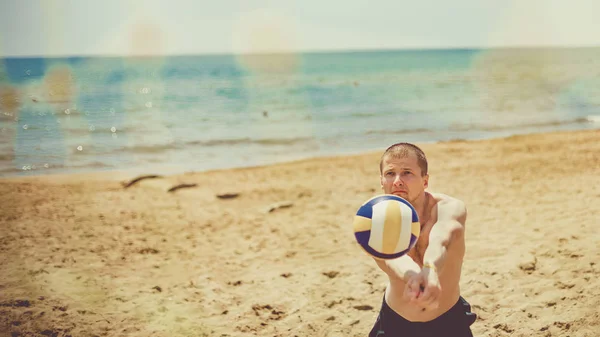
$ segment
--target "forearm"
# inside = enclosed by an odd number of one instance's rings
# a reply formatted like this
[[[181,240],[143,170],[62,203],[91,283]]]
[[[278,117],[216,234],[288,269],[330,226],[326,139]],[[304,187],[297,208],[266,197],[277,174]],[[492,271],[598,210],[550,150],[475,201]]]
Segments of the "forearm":
[[[423,261],[423,268],[435,269],[438,273],[442,271],[446,259],[447,253],[447,244],[443,242],[435,242],[430,242],[424,254]]]
[[[431,231],[428,247],[425,252],[423,258],[423,268],[428,267],[434,269],[439,273],[443,270],[448,253],[448,250],[451,245],[457,245],[457,248],[462,245],[459,244],[463,237],[463,228],[460,223],[453,221],[444,222],[436,224],[437,228],[434,225],[434,230]]]
[[[410,275],[418,274],[421,270],[420,266],[408,255],[405,255],[398,258],[390,260],[380,260],[376,259],[377,263],[384,272],[392,279],[397,279],[401,280],[406,281]]]

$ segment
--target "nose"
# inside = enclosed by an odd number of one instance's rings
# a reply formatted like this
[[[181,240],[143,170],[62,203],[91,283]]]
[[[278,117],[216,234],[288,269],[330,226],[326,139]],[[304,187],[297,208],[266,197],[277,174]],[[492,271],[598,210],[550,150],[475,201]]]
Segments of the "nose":
[[[403,184],[403,182],[400,176],[401,175],[397,175],[394,180],[393,185],[396,186],[402,186]]]

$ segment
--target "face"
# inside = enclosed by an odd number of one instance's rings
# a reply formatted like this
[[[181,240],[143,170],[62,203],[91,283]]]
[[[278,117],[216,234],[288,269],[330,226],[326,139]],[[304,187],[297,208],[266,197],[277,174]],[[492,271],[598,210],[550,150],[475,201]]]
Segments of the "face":
[[[413,152],[409,152],[407,156],[400,158],[396,158],[389,156],[384,156],[382,164],[382,172],[380,178],[382,188],[385,194],[393,194],[401,197],[413,203],[423,194],[428,185],[428,175],[422,176],[417,157]]]

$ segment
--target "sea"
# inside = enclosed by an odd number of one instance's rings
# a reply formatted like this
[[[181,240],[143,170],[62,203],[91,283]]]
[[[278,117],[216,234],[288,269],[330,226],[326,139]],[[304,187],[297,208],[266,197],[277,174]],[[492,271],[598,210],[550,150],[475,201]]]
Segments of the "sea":
[[[229,55],[203,55],[0,58],[0,176],[77,173],[118,170],[166,174],[263,165],[314,157],[345,155],[384,150],[389,145],[402,141],[421,143],[492,138],[527,133],[600,128],[600,48],[525,48],[521,49],[463,49],[385,50]]]

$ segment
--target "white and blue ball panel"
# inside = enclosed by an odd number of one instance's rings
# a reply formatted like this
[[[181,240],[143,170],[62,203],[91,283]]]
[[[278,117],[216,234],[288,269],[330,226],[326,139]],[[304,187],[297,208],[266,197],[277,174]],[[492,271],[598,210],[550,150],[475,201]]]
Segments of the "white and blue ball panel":
[[[410,203],[402,198],[394,195],[382,195],[370,199],[364,204],[358,210],[354,220],[354,230],[356,239],[363,248],[370,254],[378,258],[387,259],[397,258],[405,254],[415,245],[420,233],[420,225],[417,213]]]

